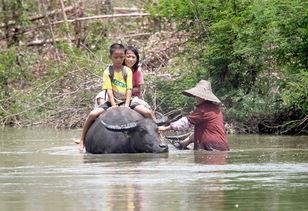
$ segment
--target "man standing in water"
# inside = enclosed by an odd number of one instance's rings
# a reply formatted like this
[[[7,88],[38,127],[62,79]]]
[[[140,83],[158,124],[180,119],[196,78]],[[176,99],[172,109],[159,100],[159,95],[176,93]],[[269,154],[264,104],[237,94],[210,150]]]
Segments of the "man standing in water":
[[[202,149],[211,151],[215,150],[222,151],[228,151],[229,147],[228,142],[226,138],[224,124],[223,115],[220,109],[221,101],[214,95],[212,91],[210,82],[203,80],[201,80],[196,86],[183,92],[184,95],[190,96],[195,98],[197,103],[196,108],[192,113],[182,118],[177,121],[173,122],[168,126],[163,126],[159,127],[159,131],[174,130],[186,130],[194,125],[194,137],[178,143],[177,147],[181,149],[186,148],[189,144],[193,142],[195,150]]]

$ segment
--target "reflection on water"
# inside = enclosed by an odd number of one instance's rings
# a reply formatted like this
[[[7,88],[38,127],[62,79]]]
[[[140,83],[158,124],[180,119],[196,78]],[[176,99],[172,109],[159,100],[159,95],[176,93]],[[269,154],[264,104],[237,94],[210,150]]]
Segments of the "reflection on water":
[[[232,150],[229,152],[177,151],[170,146],[170,152],[166,154],[118,154],[102,155],[80,154],[75,145],[70,142],[72,138],[78,137],[80,131],[59,131],[43,129],[9,129],[0,129],[0,210],[159,210],[287,210],[291,209],[300,210],[307,210],[308,206],[306,198],[308,191],[308,143],[307,136],[298,137],[278,136],[229,136]]]
[[[222,165],[227,164],[227,160],[228,154],[230,152],[209,152],[205,151],[201,150],[203,151],[194,151],[194,157],[195,163],[205,164],[210,165]]]

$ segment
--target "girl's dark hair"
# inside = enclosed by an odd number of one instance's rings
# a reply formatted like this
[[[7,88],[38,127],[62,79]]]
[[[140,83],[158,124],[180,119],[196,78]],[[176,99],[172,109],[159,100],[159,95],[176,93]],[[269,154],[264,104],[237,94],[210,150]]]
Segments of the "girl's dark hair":
[[[138,69],[139,65],[139,54],[138,49],[132,46],[127,46],[125,50],[125,55],[127,52],[128,51],[132,51],[136,56],[136,63],[133,65],[132,70],[135,71]],[[125,66],[125,62],[124,60],[124,64]]]

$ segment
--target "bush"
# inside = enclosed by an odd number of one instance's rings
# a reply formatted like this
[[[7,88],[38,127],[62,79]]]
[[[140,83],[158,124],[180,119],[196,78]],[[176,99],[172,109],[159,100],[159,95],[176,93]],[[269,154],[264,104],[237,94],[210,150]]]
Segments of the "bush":
[[[211,81],[216,95],[221,98],[227,107],[226,112],[227,116],[245,122],[265,118],[274,118],[277,113],[295,109],[299,112],[301,116],[307,115],[307,73],[303,73],[308,70],[307,54],[308,50],[307,39],[307,25],[308,15],[306,2],[294,0],[288,1],[283,0],[269,1],[249,1],[245,0],[235,1],[201,0],[192,2],[187,0],[178,0],[174,1],[160,0],[159,4],[149,9],[154,15],[158,15],[176,22],[179,29],[187,31],[192,34],[191,41],[195,46],[199,46],[196,59],[200,68],[195,68],[197,72],[180,78],[175,82],[163,85],[165,90],[175,94],[168,86],[177,87],[177,84],[190,84],[201,79],[207,79]],[[173,101],[177,105],[187,106],[187,102]],[[169,96],[168,99],[173,99],[168,93],[161,95]],[[275,96],[271,93],[275,90]]]
[[[301,118],[308,114],[308,75],[307,71],[302,70],[300,73],[291,75],[290,76],[289,80],[285,82],[285,86],[283,89],[282,94],[282,98],[286,106],[293,109],[301,114]]]

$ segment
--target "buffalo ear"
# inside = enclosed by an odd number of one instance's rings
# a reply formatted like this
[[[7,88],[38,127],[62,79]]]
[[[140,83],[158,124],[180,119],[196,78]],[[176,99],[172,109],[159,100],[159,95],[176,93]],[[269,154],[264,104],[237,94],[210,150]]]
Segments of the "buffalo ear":
[[[119,125],[115,125],[109,124],[105,122],[101,119],[100,121],[107,129],[111,130],[115,130],[119,131],[128,130],[135,129],[138,125],[138,123],[136,122],[132,122],[125,124]]]

